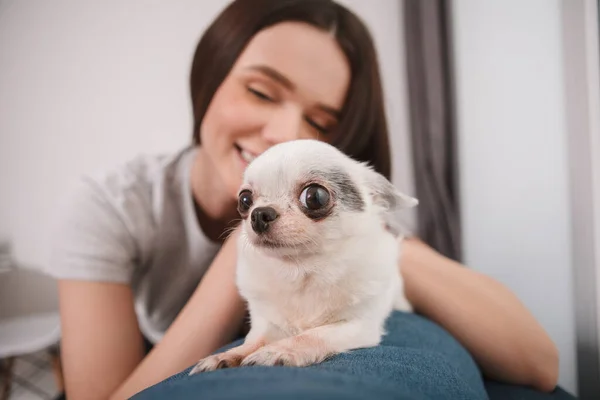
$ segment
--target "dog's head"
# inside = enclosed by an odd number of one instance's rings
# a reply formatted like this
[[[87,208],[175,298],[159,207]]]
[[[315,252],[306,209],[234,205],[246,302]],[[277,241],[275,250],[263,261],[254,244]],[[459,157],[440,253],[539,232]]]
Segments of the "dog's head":
[[[417,200],[401,193],[384,177],[365,164],[353,160],[331,145],[315,140],[297,140],[273,146],[252,162],[245,171],[244,182],[239,191],[238,211],[243,219],[243,230],[250,245],[274,255],[317,254],[331,244],[352,236],[373,233],[373,226],[384,227],[397,236],[401,231],[399,211],[417,205]]]

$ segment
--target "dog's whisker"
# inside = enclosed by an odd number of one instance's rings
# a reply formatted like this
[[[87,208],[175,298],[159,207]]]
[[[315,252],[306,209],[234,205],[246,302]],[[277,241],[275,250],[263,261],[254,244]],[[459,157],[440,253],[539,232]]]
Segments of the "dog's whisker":
[[[219,239],[222,240],[227,240],[236,229],[238,228],[239,224],[242,220],[243,219],[235,219],[231,221],[235,224],[232,226],[228,227],[219,235]]]

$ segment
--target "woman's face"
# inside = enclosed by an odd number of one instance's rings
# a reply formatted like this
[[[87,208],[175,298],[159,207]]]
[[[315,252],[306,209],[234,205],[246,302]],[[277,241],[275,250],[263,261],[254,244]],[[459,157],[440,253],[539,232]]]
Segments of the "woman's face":
[[[332,139],[327,135],[337,123],[350,81],[350,69],[344,54],[333,36],[308,24],[285,21],[257,33],[242,53],[212,99],[201,125],[201,151],[216,172],[214,177],[223,183],[226,192],[235,198],[242,179],[243,171],[252,159],[277,143],[302,138],[311,138],[328,141]]]

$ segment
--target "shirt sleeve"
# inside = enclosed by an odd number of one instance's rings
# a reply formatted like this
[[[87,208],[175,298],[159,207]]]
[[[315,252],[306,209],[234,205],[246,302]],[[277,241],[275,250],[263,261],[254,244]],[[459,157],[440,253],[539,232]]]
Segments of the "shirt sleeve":
[[[109,190],[102,184],[90,178],[79,180],[75,188],[63,201],[56,216],[50,247],[50,257],[46,272],[57,279],[67,279],[121,283],[131,283],[136,263],[139,261],[139,244],[134,235],[137,222],[135,213],[127,213],[128,209],[137,209],[140,205],[123,190]]]

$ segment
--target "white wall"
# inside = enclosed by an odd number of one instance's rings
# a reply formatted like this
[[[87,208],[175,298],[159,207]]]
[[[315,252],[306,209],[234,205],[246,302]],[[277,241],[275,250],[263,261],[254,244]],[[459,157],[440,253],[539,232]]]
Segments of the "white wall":
[[[560,349],[560,383],[568,390],[576,392],[575,340],[572,289],[571,241],[568,188],[567,141],[564,106],[560,0],[504,0],[500,1],[454,0],[453,5],[459,129],[461,194],[466,264],[496,278],[509,286],[535,315],[549,332]]]
[[[173,151],[190,142],[192,122],[188,97],[188,73],[194,48],[202,31],[228,1],[185,1],[171,2],[144,0],[89,2],[58,0],[0,1],[0,237],[6,236],[13,241],[16,256],[20,262],[33,266],[42,265],[46,261],[48,229],[54,206],[65,188],[82,173],[115,165],[140,153]],[[370,26],[381,56],[383,76],[394,146],[408,150],[406,141],[398,135],[407,130],[399,1],[383,0],[373,4],[355,0],[343,1],[360,14]],[[407,157],[400,157],[400,162],[395,165],[396,181],[412,193]]]

